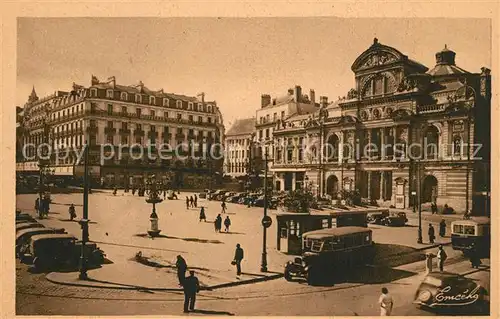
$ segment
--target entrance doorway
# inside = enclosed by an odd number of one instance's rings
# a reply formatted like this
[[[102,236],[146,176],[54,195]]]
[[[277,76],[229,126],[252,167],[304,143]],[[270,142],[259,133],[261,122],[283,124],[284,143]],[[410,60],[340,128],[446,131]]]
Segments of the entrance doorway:
[[[335,198],[337,197],[338,187],[338,180],[336,176],[334,175],[330,175],[327,180],[327,194],[333,196],[331,197]]]
[[[422,185],[423,185],[422,190],[422,203],[425,203],[435,201],[437,198],[438,181],[437,180],[433,175],[427,175],[424,179]]]

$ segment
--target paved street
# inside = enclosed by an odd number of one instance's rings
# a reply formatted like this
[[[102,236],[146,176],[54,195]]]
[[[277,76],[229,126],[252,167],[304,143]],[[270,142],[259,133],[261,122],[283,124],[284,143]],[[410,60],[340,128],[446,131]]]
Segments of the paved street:
[[[127,194],[114,196],[109,193],[94,192],[90,197],[90,218],[93,222],[90,226],[91,239],[98,242],[113,264],[106,265],[101,269],[121,269],[122,273],[114,274],[116,278],[128,283],[151,287],[165,285],[175,285],[175,273],[148,267],[129,261],[138,250],[153,256],[157,259],[172,262],[177,254],[185,255],[188,265],[206,269],[200,279],[210,281],[211,275],[235,279],[234,269],[230,264],[236,243],[240,243],[245,250],[244,271],[259,273],[262,236],[261,220],[262,208],[250,208],[235,204],[228,204],[228,212],[232,221],[231,234],[215,234],[212,223],[198,222],[198,210],[186,209],[183,192],[177,201],[166,201],[158,205],[157,209],[160,219],[160,228],[167,237],[153,240],[135,235],[145,233],[149,225],[150,207],[143,198]],[[391,283],[374,280],[370,282],[356,281],[321,287],[312,287],[302,282],[288,282],[282,279],[210,291],[202,291],[198,297],[197,308],[204,310],[198,314],[228,315],[378,315],[376,301],[382,286],[388,287],[395,299],[395,313],[400,315],[420,313],[411,303],[415,291],[421,277],[414,275],[422,270],[423,262],[397,268],[386,275]],[[61,286],[46,281],[43,274],[32,274],[27,271],[27,266],[17,263],[17,295],[16,310],[18,314],[105,315],[160,315],[181,313],[183,295],[179,292],[137,291]],[[67,204],[80,205],[81,194],[54,194],[50,218],[42,221],[45,225],[63,227],[79,238],[81,229],[77,223],[68,221]],[[418,248],[416,241],[416,227],[398,227],[371,226],[374,232],[374,240],[379,243],[398,243]],[[269,271],[281,271],[285,261],[291,258],[276,251],[276,223],[272,224],[268,235]],[[450,269],[470,270],[469,262],[449,248]],[[206,206],[207,218],[210,222],[220,210],[220,203],[200,200],[199,205]],[[36,195],[18,195],[17,200],[18,209],[29,211]],[[488,272],[482,271],[474,275],[487,282]],[[77,206],[77,215],[81,216],[81,206]],[[410,224],[416,223],[410,216]]]

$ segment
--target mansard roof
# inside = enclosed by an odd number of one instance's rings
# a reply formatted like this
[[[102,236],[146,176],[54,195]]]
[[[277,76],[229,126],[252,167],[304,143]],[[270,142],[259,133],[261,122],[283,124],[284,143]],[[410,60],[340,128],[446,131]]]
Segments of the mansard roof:
[[[247,118],[245,119],[238,119],[230,128],[226,134],[227,137],[231,136],[240,135],[250,134],[254,132],[255,130],[255,118]]]
[[[352,71],[356,73],[363,70],[383,65],[387,65],[394,64],[402,62],[410,65],[414,67],[421,72],[425,72],[429,69],[420,63],[410,59],[405,55],[398,50],[392,47],[385,45],[380,44],[376,37],[373,44],[369,48],[359,55],[351,67]]]

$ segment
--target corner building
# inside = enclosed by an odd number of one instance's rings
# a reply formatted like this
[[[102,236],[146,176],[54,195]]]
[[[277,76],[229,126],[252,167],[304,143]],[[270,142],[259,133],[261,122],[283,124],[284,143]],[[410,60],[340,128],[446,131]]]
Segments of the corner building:
[[[55,151],[52,157],[50,167],[55,170],[55,175],[68,178],[82,177],[83,173],[83,163],[77,163],[77,159],[73,151],[66,159],[59,159],[68,147],[81,149],[87,139],[90,143],[89,166],[93,182],[111,186],[130,186],[134,184],[142,184],[147,175],[155,174],[171,187],[203,187],[214,174],[222,170],[223,159],[214,159],[206,154],[217,145],[223,143],[224,133],[223,119],[215,101],[205,101],[203,92],[199,97],[191,97],[182,95],[150,90],[143,83],[127,86],[117,84],[114,76],[102,83],[93,75],[89,87],[73,84],[72,92],[63,92],[59,91],[47,98],[39,99],[34,91],[25,107],[25,115],[28,115],[23,123],[25,136],[24,143],[42,140],[41,131],[44,116],[50,128],[48,139]],[[148,158],[146,149],[142,157],[136,154],[140,147],[132,148],[133,143],[144,146],[150,145],[169,144],[173,150],[178,147],[179,152],[168,159],[161,159],[158,155]],[[110,144],[103,151],[114,151],[116,156],[108,160],[100,157],[101,145]],[[30,164],[25,161],[18,163],[18,170],[30,171],[37,168],[36,162]],[[117,156],[120,145],[122,149],[121,159]],[[223,150],[216,149],[213,153],[217,155]],[[159,154],[153,148],[152,154]]]
[[[285,161],[279,156],[275,160],[274,168],[291,168],[305,170],[307,178],[321,194],[338,198],[339,189],[358,190],[366,201],[383,206],[393,206],[397,208],[410,208],[417,204],[419,195],[424,206],[435,200],[438,205],[448,204],[460,213],[471,208],[474,215],[489,215],[490,189],[490,155],[491,79],[490,70],[483,67],[479,73],[470,73],[455,64],[456,53],[446,47],[435,54],[437,64],[431,69],[413,60],[394,48],[380,44],[376,38],[373,44],[355,60],[351,68],[355,76],[355,87],[344,97],[315,113],[314,117],[280,125],[274,132],[274,136],[283,135],[290,131],[301,132],[303,139],[316,141],[306,156],[290,156],[291,161]],[[328,151],[318,150],[328,144]],[[298,152],[292,147],[287,152]]]

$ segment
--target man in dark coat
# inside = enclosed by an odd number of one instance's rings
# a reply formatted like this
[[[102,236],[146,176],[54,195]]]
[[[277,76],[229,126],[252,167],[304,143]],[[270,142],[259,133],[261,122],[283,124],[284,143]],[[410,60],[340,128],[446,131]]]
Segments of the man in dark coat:
[[[194,207],[197,208],[197,202],[198,198],[196,194],[194,196]]]
[[[194,271],[190,270],[190,276],[185,279],[184,282],[184,313],[186,313],[194,310],[195,306],[196,297],[196,293],[199,292],[200,287],[198,278],[194,275]]]
[[[184,283],[185,279],[185,275],[187,268],[187,264],[184,258],[180,255],[178,255],[177,258],[176,264],[178,280],[179,280],[179,284],[181,287]]]
[[[218,214],[217,218],[216,216],[215,225],[216,231],[220,232],[222,227],[222,218],[220,214]]]
[[[229,228],[231,224],[231,222],[229,216],[227,216],[224,221],[225,228],[225,232],[229,232]]]
[[[429,238],[429,242],[432,244],[434,244],[435,236],[435,231],[433,226],[431,225],[433,224],[429,224],[428,234]]]
[[[439,225],[439,231],[440,237],[444,237],[446,232],[446,223],[444,219],[442,219]]]
[[[206,216],[205,212],[204,207],[201,207],[200,211],[199,220],[201,223],[202,219],[205,223],[206,221]]]
[[[472,243],[468,252],[472,268],[474,268],[478,269],[481,264],[481,261],[479,253],[475,245],[475,243]]]
[[[238,245],[237,243],[235,253],[234,260],[236,264],[237,272],[237,276],[240,276],[241,274],[241,261],[243,260],[244,256],[244,252],[239,243]]]
[[[186,209],[189,209],[189,205],[190,201],[189,203],[189,198],[190,197],[186,196]]]

